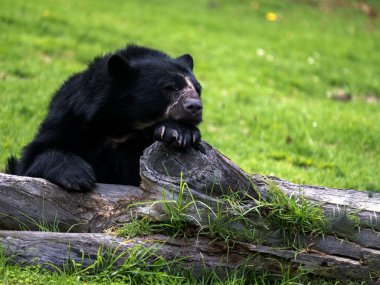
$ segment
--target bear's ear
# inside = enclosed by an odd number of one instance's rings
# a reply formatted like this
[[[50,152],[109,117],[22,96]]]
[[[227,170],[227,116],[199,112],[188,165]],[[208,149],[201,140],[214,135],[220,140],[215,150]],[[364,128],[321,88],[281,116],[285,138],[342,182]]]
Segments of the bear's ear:
[[[109,58],[108,63],[108,71],[111,77],[119,81],[128,81],[128,79],[132,76],[136,74],[135,70],[128,62],[125,58],[119,55],[115,54]]]
[[[193,70],[194,64],[192,56],[189,54],[185,54],[175,59],[175,61],[176,61],[188,67],[192,70]]]

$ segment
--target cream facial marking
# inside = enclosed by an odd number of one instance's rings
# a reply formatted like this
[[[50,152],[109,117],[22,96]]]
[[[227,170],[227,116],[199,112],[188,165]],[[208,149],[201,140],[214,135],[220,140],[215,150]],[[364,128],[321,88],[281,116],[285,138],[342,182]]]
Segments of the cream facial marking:
[[[188,77],[184,77],[186,82],[190,88],[190,89],[195,90],[195,88],[193,84],[189,78]]]
[[[186,93],[184,93],[180,95],[175,102],[168,107],[165,113],[165,114],[167,117],[170,111],[174,106],[178,104],[182,97],[186,95]]]
[[[160,135],[162,141],[165,133],[165,126],[162,126],[161,130],[161,134]]]
[[[187,87],[192,90],[195,90],[195,88],[189,77],[184,75],[180,73],[177,74],[182,77],[183,77],[187,84]]]

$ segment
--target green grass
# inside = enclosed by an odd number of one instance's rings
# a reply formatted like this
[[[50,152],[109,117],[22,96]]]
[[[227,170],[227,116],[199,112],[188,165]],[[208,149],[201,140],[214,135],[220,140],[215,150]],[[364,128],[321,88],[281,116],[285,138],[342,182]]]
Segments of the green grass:
[[[194,198],[190,189],[184,180],[181,171],[181,176],[178,194],[174,191],[169,195],[163,190],[163,199],[155,201],[137,203],[130,206],[131,214],[130,221],[114,231],[119,236],[129,238],[148,235],[154,233],[161,233],[171,236],[182,236],[186,237],[203,235],[225,243],[225,246],[233,247],[236,242],[252,242],[256,244],[265,243],[265,235],[275,235],[283,240],[281,246],[303,250],[305,245],[296,243],[300,235],[315,236],[326,234],[332,226],[326,218],[323,209],[318,205],[307,200],[302,197],[289,197],[268,179],[270,187],[265,200],[260,194],[255,198],[243,191],[235,192],[216,197],[213,202],[204,202]],[[139,217],[133,216],[133,208],[143,205],[148,206],[148,210],[161,208],[164,213],[158,220],[151,221],[149,216]],[[353,227],[360,228],[360,220],[354,213],[350,213],[349,219],[354,223]]]
[[[160,49],[174,56],[190,52],[195,60],[195,73],[203,86],[204,120],[200,128],[204,139],[247,171],[275,175],[293,182],[380,191],[380,27],[372,24],[364,13],[352,8],[352,1],[346,0],[347,6],[326,11],[308,3],[319,1],[236,0],[152,1],[83,1],[39,1],[1,0],[0,16],[0,170],[9,154],[20,154],[21,148],[31,140],[46,112],[51,95],[70,74],[82,70],[94,56],[122,47],[128,41]],[[337,89],[346,89],[353,95],[353,101],[343,102],[329,99],[326,94]],[[275,12],[280,18],[275,23],[265,19],[266,12]],[[3,267],[0,272],[14,272],[22,268]],[[380,10],[379,1],[369,0],[370,4]],[[369,102],[370,95],[375,98],[374,103]],[[72,280],[66,284],[80,284]],[[14,280],[5,284],[17,284]]]
[[[257,1],[259,8],[248,1],[115,1],[111,3],[100,1],[15,1],[3,0],[0,13],[1,34],[0,38],[0,160],[3,166],[9,154],[19,154],[23,145],[30,141],[45,113],[51,95],[70,74],[81,70],[95,56],[121,47],[128,41],[161,49],[176,57],[189,51],[195,59],[195,72],[204,87],[204,121],[201,126],[203,138],[249,172],[272,174],[297,183],[303,183],[380,191],[380,123],[380,36],[379,27],[372,27],[366,15],[350,6],[325,12],[302,1]],[[353,94],[353,100],[346,103],[326,98],[326,93],[342,87]],[[270,10],[280,15],[278,22],[269,22],[264,16]],[[378,102],[369,103],[366,96],[373,94]],[[380,6],[375,0],[372,5]]]
[[[259,199],[256,204],[266,208],[266,217],[269,221],[270,229],[275,229],[280,237],[282,237],[287,246],[299,247],[296,242],[299,235],[313,236],[322,235],[327,232],[328,221],[326,219],[323,209],[317,205],[301,197],[289,197],[272,182],[269,192],[268,190],[269,197],[268,201]]]

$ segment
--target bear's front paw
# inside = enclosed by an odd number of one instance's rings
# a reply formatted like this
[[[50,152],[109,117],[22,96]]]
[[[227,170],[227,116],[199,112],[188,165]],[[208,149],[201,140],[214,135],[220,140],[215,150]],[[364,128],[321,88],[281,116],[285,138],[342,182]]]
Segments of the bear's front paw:
[[[90,169],[82,170],[76,169],[74,170],[67,170],[59,176],[49,179],[53,182],[69,191],[76,192],[83,192],[88,191],[95,187],[96,182],[94,170]]]
[[[96,176],[94,171],[90,164],[85,161],[80,157],[72,153],[58,150],[50,150],[42,153],[37,156],[24,174],[27,176],[44,178],[57,185],[69,191],[87,191],[93,188],[96,183]]]
[[[188,146],[197,144],[200,141],[201,137],[200,131],[194,126],[181,124],[176,122],[168,122],[158,126],[157,126],[154,132],[154,136],[157,140],[162,141],[167,143],[171,143],[177,147],[184,148]]]

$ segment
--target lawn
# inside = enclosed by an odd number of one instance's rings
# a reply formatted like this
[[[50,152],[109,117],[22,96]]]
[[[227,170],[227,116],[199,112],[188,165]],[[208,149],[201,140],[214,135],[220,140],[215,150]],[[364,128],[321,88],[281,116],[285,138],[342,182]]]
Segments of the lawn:
[[[1,0],[0,16],[0,169],[4,167],[6,159],[10,154],[20,154],[22,147],[31,140],[46,112],[51,95],[70,74],[82,70],[93,57],[114,50],[132,42],[162,50],[173,56],[189,53],[195,58],[195,74],[203,86],[204,120],[200,127],[204,139],[247,171],[277,176],[293,182],[365,190],[380,191],[380,23],[373,21],[350,0],[339,1],[343,6],[335,7],[316,3],[335,1],[283,0],[249,0],[137,1],[87,1],[41,0],[37,1]],[[334,100],[336,92],[351,94],[351,100]],[[365,2],[380,11],[380,2],[374,0]]]

